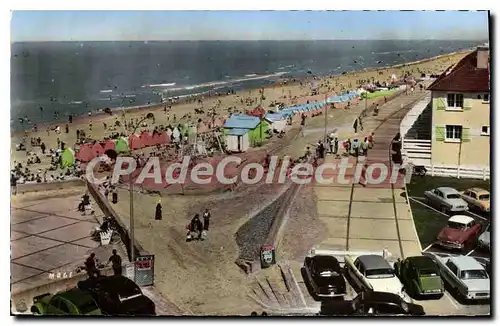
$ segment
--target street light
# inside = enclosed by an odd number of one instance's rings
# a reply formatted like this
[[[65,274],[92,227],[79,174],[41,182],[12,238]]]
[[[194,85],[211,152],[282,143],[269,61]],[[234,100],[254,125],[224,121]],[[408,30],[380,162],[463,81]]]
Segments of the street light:
[[[130,175],[129,182],[129,201],[130,205],[129,210],[129,220],[130,242],[130,259],[133,264],[135,261],[135,248],[134,225],[134,195],[133,197],[134,188],[132,175]],[[147,115],[136,124],[133,130],[132,135],[133,135],[140,124],[146,120],[154,119],[154,115],[152,113],[148,113]]]

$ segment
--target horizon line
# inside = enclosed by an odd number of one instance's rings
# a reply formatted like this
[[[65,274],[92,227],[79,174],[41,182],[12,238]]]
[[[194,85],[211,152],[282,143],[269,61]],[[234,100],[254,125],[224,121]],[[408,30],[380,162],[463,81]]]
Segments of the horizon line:
[[[403,38],[383,39],[274,39],[270,40],[266,39],[235,39],[219,40],[215,39],[211,40],[203,39],[198,40],[188,39],[177,39],[173,40],[163,39],[131,40],[24,40],[11,42],[11,44],[22,43],[46,43],[69,42],[118,42],[232,42],[236,41],[243,42],[277,42],[275,41],[299,42],[310,41],[308,42],[321,41],[488,41],[489,37],[485,38],[471,39],[407,39]]]

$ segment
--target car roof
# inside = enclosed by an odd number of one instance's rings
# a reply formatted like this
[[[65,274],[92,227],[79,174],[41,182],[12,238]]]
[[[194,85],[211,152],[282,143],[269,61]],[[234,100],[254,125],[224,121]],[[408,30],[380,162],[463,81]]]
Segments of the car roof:
[[[469,216],[463,215],[455,215],[451,217],[450,217],[448,221],[462,224],[467,224],[475,220]]]
[[[93,301],[93,300],[92,296],[88,293],[77,288],[73,288],[69,290],[64,292],[58,293],[58,297],[59,296],[71,302],[78,307],[89,302],[89,301]]]
[[[466,189],[469,191],[476,192],[474,193],[481,194],[490,194],[489,191],[486,190],[482,188],[477,187]]]
[[[435,188],[440,191],[444,194],[455,194],[459,192],[455,189],[450,187],[437,187],[439,188]]]
[[[357,258],[361,263],[364,267],[366,269],[374,269],[391,268],[390,264],[381,256],[379,255],[362,255]]]
[[[438,269],[432,258],[431,258],[427,256],[414,256],[412,257],[408,257],[407,259],[411,262],[413,266],[420,270],[436,270]]]
[[[468,256],[457,256],[451,258],[452,262],[461,270],[478,269],[484,270],[484,268],[477,260],[472,257]]]
[[[335,263],[338,264],[338,260],[334,256],[326,255],[316,255],[311,258],[316,261],[331,263]]]
[[[379,301],[388,302],[399,303],[402,301],[398,294],[390,293],[386,292],[370,291],[366,291],[362,293],[364,300]]]

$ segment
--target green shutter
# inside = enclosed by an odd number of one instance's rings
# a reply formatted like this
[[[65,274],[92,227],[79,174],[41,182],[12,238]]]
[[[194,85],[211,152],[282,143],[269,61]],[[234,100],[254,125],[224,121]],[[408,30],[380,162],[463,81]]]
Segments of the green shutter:
[[[445,110],[446,106],[446,104],[443,99],[444,98],[437,98],[436,101],[436,109],[439,110]]]
[[[463,105],[463,110],[471,110],[472,108],[472,102],[470,98],[464,98]]]
[[[446,128],[441,126],[436,126],[435,129],[435,137],[436,141],[444,141],[445,138]]]
[[[461,138],[462,142],[469,142],[470,140],[470,136],[469,134],[470,128],[462,128],[462,133]]]

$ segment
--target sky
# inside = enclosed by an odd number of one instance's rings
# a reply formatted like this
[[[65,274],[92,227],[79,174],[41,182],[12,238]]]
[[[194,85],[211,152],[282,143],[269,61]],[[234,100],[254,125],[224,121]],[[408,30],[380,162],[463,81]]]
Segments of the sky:
[[[13,11],[11,19],[11,42],[40,41],[96,41],[171,40],[320,40],[343,39],[359,40],[370,39],[399,39],[486,40],[488,36],[488,12],[482,11],[319,11]]]

